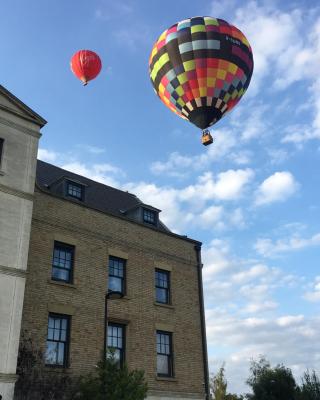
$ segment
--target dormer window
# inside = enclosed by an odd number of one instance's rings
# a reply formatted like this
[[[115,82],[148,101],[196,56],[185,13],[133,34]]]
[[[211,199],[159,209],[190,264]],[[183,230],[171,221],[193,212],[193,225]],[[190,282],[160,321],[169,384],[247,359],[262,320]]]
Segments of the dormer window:
[[[84,197],[84,189],[83,185],[71,181],[67,181],[66,195],[70,197],[72,197],[82,201]]]
[[[144,207],[143,212],[143,220],[144,222],[149,224],[156,225],[157,221],[157,213],[154,211],[149,209],[145,209]]]

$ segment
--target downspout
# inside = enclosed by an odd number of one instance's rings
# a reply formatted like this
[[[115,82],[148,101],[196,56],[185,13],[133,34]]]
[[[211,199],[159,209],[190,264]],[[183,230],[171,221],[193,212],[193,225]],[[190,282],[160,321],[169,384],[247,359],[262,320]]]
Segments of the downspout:
[[[202,342],[203,364],[204,379],[205,393],[205,399],[210,400],[209,378],[208,357],[207,351],[206,328],[204,308],[203,283],[202,278],[202,269],[203,265],[201,259],[201,244],[195,245],[194,250],[195,248],[197,261],[198,278],[198,282],[199,302],[200,308],[201,330]]]

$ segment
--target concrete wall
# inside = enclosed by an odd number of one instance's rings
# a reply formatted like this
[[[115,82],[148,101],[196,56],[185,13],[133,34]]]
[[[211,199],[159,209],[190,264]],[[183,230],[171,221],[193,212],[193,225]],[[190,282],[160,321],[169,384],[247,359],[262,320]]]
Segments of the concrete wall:
[[[23,111],[15,105],[0,93],[0,138],[4,139],[4,144],[2,160],[0,167],[0,393],[4,400],[11,400],[13,396],[20,332],[21,320],[23,304],[32,212],[36,159],[40,126],[30,120],[30,115],[23,116]]]

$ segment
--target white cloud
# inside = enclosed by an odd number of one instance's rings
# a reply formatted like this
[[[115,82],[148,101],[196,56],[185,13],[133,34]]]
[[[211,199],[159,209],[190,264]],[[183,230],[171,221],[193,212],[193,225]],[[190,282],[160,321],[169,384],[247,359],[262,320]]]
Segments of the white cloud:
[[[255,173],[250,169],[244,170],[229,170],[225,172],[220,173],[216,182],[214,191],[215,195],[218,199],[229,200],[233,200],[241,195],[245,185],[251,181]]]
[[[283,327],[287,327],[297,325],[302,322],[304,321],[304,315],[298,315],[294,316],[290,315],[288,315],[286,316],[278,317],[276,321],[279,326]]]
[[[56,152],[41,148],[39,148],[38,151],[38,159],[39,159],[46,162],[55,162],[57,159],[59,155]]]
[[[224,360],[226,364],[226,372],[230,392],[248,392],[245,382],[249,374],[249,365],[252,358],[256,359],[261,355],[265,355],[272,364],[284,363],[287,367],[291,367],[298,381],[303,373],[307,368],[319,370],[320,366],[320,345],[316,339],[320,328],[320,319],[316,317],[307,318],[303,315],[281,315],[277,318],[269,317],[238,317],[217,308],[206,311],[207,321],[207,334],[210,354],[216,354],[210,363],[212,369],[216,369]]]
[[[235,147],[238,143],[235,137],[236,132],[229,130],[214,130],[213,135],[215,139],[214,143],[207,149],[204,151],[202,147],[200,154],[194,155],[183,155],[178,152],[174,152],[169,155],[167,161],[156,161],[151,164],[151,172],[157,175],[164,174],[175,177],[181,177],[189,175],[192,171],[200,171],[206,169],[211,164],[225,158],[234,159],[237,164],[245,164],[242,162],[237,162],[237,158],[240,158],[240,155],[237,155],[231,152],[231,149]],[[241,158],[243,158],[245,153],[243,153]]]
[[[256,301],[252,303],[248,303],[242,311],[246,314],[261,314],[261,313],[266,311],[275,310],[279,305],[278,303],[274,301],[266,300],[267,301],[256,302]]]
[[[320,302],[320,276],[317,276],[311,286],[310,290],[305,293],[304,296],[305,299],[311,302]]]
[[[298,188],[298,184],[293,176],[290,172],[284,171],[282,172],[277,172],[272,175],[263,181],[256,193],[255,205],[260,205],[269,204],[275,202],[282,202],[286,200],[296,192]]]
[[[274,165],[283,163],[284,162],[289,158],[289,155],[287,151],[283,149],[279,148],[277,149],[271,148],[267,150],[267,151],[270,161],[270,163]]]
[[[182,201],[191,201],[195,199],[199,201],[200,199],[205,200],[236,200],[243,195],[247,185],[253,178],[254,174],[253,170],[246,168],[248,169],[229,170],[218,173],[216,180],[211,172],[207,172],[200,176],[197,183],[193,185],[190,185],[180,191],[180,197]]]
[[[204,265],[203,274],[204,280],[208,279],[215,275],[224,271],[233,269],[236,265],[236,261],[232,259],[232,257],[230,254],[230,247],[228,242],[224,240],[218,239],[213,239],[209,244],[203,248],[202,255]]]
[[[295,251],[303,249],[308,247],[315,246],[320,246],[320,233],[315,234],[309,238],[302,238],[299,234],[295,233],[290,237],[288,237],[274,241],[269,238],[258,238],[254,246],[257,253],[265,257],[272,257],[277,255],[281,253]]]
[[[96,155],[105,153],[106,150],[103,148],[95,146],[89,145],[78,145],[77,147],[86,151],[92,154]]]
[[[256,265],[255,265],[248,269],[237,273],[232,276],[232,280],[237,283],[241,283],[255,279],[264,275],[268,272],[269,272],[269,268],[266,265],[260,264]]]
[[[72,163],[67,163],[61,166],[62,168],[75,173],[86,177],[98,182],[111,186],[116,187],[120,187],[119,181],[117,180],[119,176],[123,176],[124,174],[120,169],[111,165],[106,163],[102,164],[95,164],[91,166],[88,166],[80,162],[70,162]],[[112,175],[116,175],[116,178],[112,176]]]

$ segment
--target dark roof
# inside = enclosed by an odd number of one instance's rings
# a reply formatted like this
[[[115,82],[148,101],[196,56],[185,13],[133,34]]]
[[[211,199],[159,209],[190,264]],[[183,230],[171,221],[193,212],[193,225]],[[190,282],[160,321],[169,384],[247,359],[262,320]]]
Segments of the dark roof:
[[[76,174],[40,160],[37,160],[36,182],[40,189],[55,195],[100,211],[109,214],[126,218],[125,212],[143,206],[149,207],[154,210],[161,211],[153,207],[145,204],[136,196],[128,192],[117,189]],[[80,201],[66,197],[63,191],[57,189],[60,181],[62,182],[66,178],[82,184],[85,186],[85,197],[83,201]],[[170,232],[170,231],[160,220],[158,229],[163,231]]]

